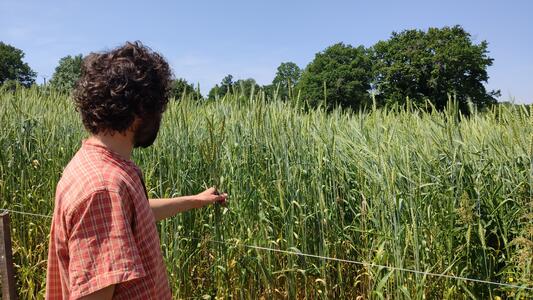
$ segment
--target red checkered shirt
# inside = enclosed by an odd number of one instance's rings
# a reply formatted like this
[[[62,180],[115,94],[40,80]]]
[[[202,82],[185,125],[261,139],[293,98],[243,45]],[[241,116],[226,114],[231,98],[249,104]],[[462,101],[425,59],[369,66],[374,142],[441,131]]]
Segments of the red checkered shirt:
[[[99,145],[84,140],[81,147],[65,169],[56,191],[55,206],[51,228],[47,272],[46,299],[77,299],[111,285],[115,285],[114,299],[170,299],[171,295],[166,272],[162,257],[159,238],[153,213],[150,208],[140,170],[133,162],[123,159],[117,154]]]

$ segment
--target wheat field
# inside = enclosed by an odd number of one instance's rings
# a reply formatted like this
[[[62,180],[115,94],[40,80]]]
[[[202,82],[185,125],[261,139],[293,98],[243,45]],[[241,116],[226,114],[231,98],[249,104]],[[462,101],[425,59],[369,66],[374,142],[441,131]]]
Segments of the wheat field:
[[[532,194],[533,116],[527,106],[500,105],[484,112],[474,112],[469,118],[461,116],[452,101],[444,112],[426,112],[412,108],[370,108],[359,113],[340,110],[307,109],[297,101],[267,101],[261,91],[250,96],[237,93],[213,102],[198,102],[193,95],[171,102],[164,116],[161,131],[153,147],[134,151],[134,160],[143,169],[149,197],[167,197],[197,193],[207,186],[215,185],[229,194],[228,207],[215,206],[181,214],[158,224],[163,253],[168,269],[170,285],[176,299],[284,299],[494,299],[500,298],[530,299],[533,295],[533,207]],[[52,214],[55,187],[62,170],[87,136],[67,94],[40,87],[0,90],[0,199],[2,208],[44,215]],[[12,213],[12,237],[20,299],[43,299],[50,218]],[[374,264],[515,285],[520,288],[426,275],[370,265]],[[250,247],[245,245],[363,262],[361,265]]]

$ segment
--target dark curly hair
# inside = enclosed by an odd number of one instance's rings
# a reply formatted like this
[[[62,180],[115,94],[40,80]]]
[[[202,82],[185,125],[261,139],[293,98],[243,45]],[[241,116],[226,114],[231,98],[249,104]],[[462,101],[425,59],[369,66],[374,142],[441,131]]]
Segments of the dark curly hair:
[[[159,54],[138,42],[128,42],[124,45],[108,52],[90,54],[84,58],[81,76],[76,85],[73,96],[77,109],[81,114],[83,124],[88,131],[93,134],[101,133],[124,132],[130,127],[136,116],[142,119],[146,118],[159,117],[166,109],[172,77],[171,69],[165,59]]]

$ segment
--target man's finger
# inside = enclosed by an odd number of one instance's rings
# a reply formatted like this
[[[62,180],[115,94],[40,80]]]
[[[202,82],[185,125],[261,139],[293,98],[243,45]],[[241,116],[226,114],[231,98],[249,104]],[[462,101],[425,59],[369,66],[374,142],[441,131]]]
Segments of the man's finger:
[[[217,189],[216,191],[216,187],[213,186],[208,189],[207,190],[208,193],[213,194],[218,194]]]
[[[227,197],[227,194],[225,193],[221,194],[218,194],[216,198],[215,197],[216,201],[225,201]]]

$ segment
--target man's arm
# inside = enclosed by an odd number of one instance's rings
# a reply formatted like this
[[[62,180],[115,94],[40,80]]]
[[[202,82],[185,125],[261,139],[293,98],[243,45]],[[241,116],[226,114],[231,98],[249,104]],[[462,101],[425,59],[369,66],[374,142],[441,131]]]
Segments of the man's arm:
[[[90,294],[86,296],[79,298],[79,300],[111,300],[113,296],[115,285],[111,285],[111,286],[106,287]]]
[[[69,235],[67,241],[68,250],[67,283],[71,299],[78,299],[88,296],[99,299],[113,294],[114,290],[111,286],[129,281],[144,278],[146,274],[133,231],[131,227],[132,209],[128,206],[133,205],[130,198],[106,188],[101,188],[88,194],[84,199],[80,200],[80,204],[70,210],[65,222],[68,226]],[[86,295],[96,290],[96,295]]]
[[[212,187],[199,194],[195,195],[172,198],[149,199],[149,203],[156,220],[157,221],[176,215],[177,213],[186,211],[191,209],[200,208],[216,202],[224,204],[228,194],[219,194],[216,189]]]

